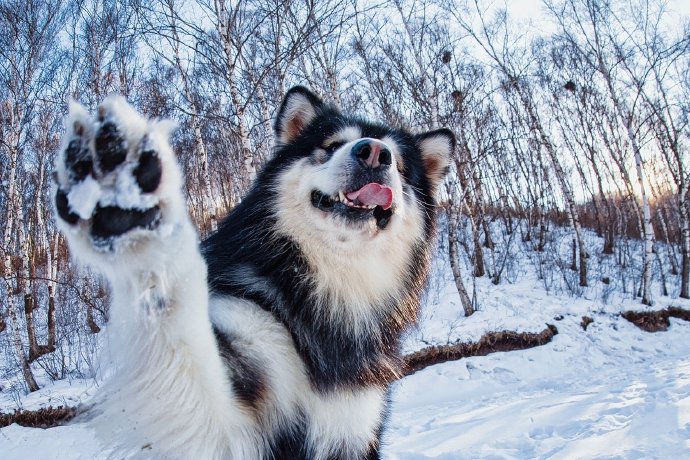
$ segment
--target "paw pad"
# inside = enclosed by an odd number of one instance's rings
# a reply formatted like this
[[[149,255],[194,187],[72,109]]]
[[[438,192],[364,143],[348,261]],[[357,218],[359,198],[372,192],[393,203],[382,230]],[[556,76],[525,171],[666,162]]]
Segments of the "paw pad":
[[[93,163],[89,149],[85,144],[83,139],[80,137],[69,142],[65,154],[65,160],[70,180],[74,182],[82,181],[87,175],[91,173],[93,167]]]
[[[67,195],[62,189],[58,189],[55,196],[56,203],[56,207],[59,217],[71,225],[73,225],[77,223],[79,219],[79,216],[71,211],[67,197]]]
[[[139,165],[134,169],[133,174],[140,188],[143,193],[151,193],[157,188],[160,182],[162,174],[161,164],[157,152],[149,149],[142,152],[139,158]]]
[[[123,209],[116,207],[98,207],[95,212],[92,219],[91,235],[98,240],[107,239],[121,235],[133,229],[138,228],[151,229],[155,228],[160,218],[160,211],[157,206],[144,211]]]
[[[113,171],[119,165],[125,161],[127,154],[127,142],[121,134],[117,126],[112,121],[107,121],[102,124],[97,133],[95,139],[95,143],[96,157],[100,171],[104,174]]]
[[[159,198],[156,194],[162,179],[162,166],[160,153],[156,143],[150,141],[150,135],[156,127],[140,116],[121,98],[107,99],[99,108],[96,120],[90,120],[85,110],[77,104],[70,108],[69,119],[75,120],[68,128],[68,139],[58,165],[58,187],[55,197],[56,210],[60,219],[71,226],[84,222],[78,229],[88,233],[94,245],[103,247],[108,246],[103,244],[134,229],[153,230],[160,224],[162,214]],[[166,142],[158,137],[158,142]]]

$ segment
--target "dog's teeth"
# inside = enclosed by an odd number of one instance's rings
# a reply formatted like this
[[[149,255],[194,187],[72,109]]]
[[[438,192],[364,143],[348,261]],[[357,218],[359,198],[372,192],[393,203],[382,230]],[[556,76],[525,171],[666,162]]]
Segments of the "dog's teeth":
[[[338,194],[339,200],[339,201],[346,202],[347,199],[342,191],[339,191],[339,196]]]

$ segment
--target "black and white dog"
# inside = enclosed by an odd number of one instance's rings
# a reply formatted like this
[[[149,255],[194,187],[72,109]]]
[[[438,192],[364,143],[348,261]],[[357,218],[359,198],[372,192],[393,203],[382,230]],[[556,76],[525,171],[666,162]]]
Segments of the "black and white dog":
[[[105,99],[94,118],[75,102],[70,107],[62,151],[57,163],[56,211],[75,257],[105,273],[112,284],[113,300],[109,325],[109,345],[116,362],[115,371],[86,415],[97,435],[108,445],[112,456],[199,459],[345,459],[378,458],[387,409],[389,385],[401,375],[400,342],[402,333],[416,321],[420,295],[427,275],[434,228],[436,190],[442,181],[454,147],[454,134],[444,129],[417,135],[344,115],[301,86],[289,90],[275,120],[276,149],[249,193],[209,238],[200,244],[185,208],[181,173],[167,139],[173,123],[144,119],[119,96]]]

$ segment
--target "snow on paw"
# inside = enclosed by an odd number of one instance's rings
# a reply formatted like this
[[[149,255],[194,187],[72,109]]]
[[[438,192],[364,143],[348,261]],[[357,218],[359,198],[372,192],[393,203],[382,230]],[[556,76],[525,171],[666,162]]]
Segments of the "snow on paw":
[[[110,96],[100,105],[95,120],[79,103],[71,102],[66,122],[66,130],[56,168],[55,208],[60,225],[78,256],[121,253],[155,237],[162,238],[177,223],[186,218],[181,188],[181,175],[168,141],[169,132],[174,126],[172,122],[148,120],[135,111],[121,96]]]

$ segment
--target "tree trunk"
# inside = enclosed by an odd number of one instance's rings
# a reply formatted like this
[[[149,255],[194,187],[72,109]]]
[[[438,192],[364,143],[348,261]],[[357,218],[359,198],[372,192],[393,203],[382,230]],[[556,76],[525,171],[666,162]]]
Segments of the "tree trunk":
[[[449,210],[448,217],[448,231],[449,255],[451,268],[456,286],[464,312],[466,317],[471,316],[474,312],[473,306],[462,279],[462,274],[459,265],[459,255],[456,229],[458,222],[456,218],[451,216],[452,212]]]
[[[546,227],[545,218],[542,211],[540,209],[538,218],[539,224],[538,242],[536,248],[537,252],[544,252],[545,248],[546,240],[546,231],[547,231]]]
[[[12,289],[10,283],[7,283],[8,292],[10,293],[7,297],[8,308],[7,309],[11,324],[12,334],[12,342],[18,362],[19,362],[24,379],[28,387],[31,392],[36,391],[40,389],[35,379],[22,342],[21,331],[19,323],[19,316],[17,312],[14,296],[11,294]]]
[[[533,226],[532,217],[532,213],[533,212],[529,211],[526,214],[526,222],[525,229],[522,233],[522,235],[521,239],[523,243],[527,243],[532,241],[532,224]],[[520,228],[522,228],[521,225]]]
[[[7,312],[11,322],[12,340],[17,359],[20,364],[24,379],[30,391],[35,391],[39,389],[34,377],[24,348],[15,298],[16,292],[23,292],[25,296],[25,302],[29,301],[29,306],[31,310],[32,293],[22,288],[21,278],[28,279],[28,263],[24,260],[28,255],[24,227],[25,223],[22,215],[22,198],[19,191],[17,182],[19,152],[17,146],[17,137],[8,139],[10,143],[8,168],[9,172],[6,206],[6,214],[7,218],[4,224],[3,242],[5,265],[7,272],[5,276],[7,291]],[[10,281],[12,277],[13,266],[12,261],[12,236],[15,229],[17,230],[22,273],[15,273],[15,289]]]
[[[88,327],[91,333],[95,334],[99,333],[101,329],[95,321],[93,312],[94,310],[93,301],[94,303],[94,298],[89,291],[85,289],[82,293],[82,297],[86,305],[86,322]],[[83,280],[88,281],[87,276]],[[89,285],[88,283],[85,283],[85,287]]]
[[[55,304],[54,293],[55,283],[54,278],[56,274],[53,268],[53,253],[48,237],[48,230],[45,223],[44,214],[44,194],[36,193],[33,209],[36,221],[36,234],[32,240],[39,248],[29,247],[28,241],[23,232],[19,232],[20,240],[25,248],[24,255],[24,292],[24,299],[27,333],[29,344],[29,362],[32,362],[44,355],[55,351]],[[48,335],[46,345],[40,345],[36,332],[36,326],[33,313],[38,307],[35,303],[35,283],[36,261],[29,255],[38,253],[40,248],[46,259],[45,271],[48,288]],[[38,171],[36,189],[42,191],[45,184],[45,161],[41,161]],[[44,147],[44,151],[49,151],[48,147]],[[28,262],[30,267],[25,266]]]
[[[263,150],[263,161],[267,160],[271,154],[271,149],[273,146],[273,130],[271,114],[268,102],[263,87],[259,84],[257,84],[257,97],[261,107],[262,119],[263,117],[262,123],[265,135],[266,143]],[[280,94],[281,99],[284,94]]]
[[[421,48],[424,43],[420,40],[418,45],[420,49],[415,49],[415,42],[414,35],[410,27],[409,21],[404,12],[401,0],[396,0],[394,3],[398,11],[412,51],[412,58],[415,63],[420,81],[420,85],[423,90],[423,96],[428,105],[430,120],[430,125],[431,129],[436,129],[439,127],[438,96],[431,84],[426,65],[422,61],[423,54]]]
[[[225,0],[218,0],[216,6],[217,28],[222,44],[224,53],[226,74],[225,76],[230,92],[231,101],[235,111],[238,125],[238,134],[240,138],[241,150],[241,157],[244,168],[245,175],[243,182],[243,188],[245,192],[256,177],[256,169],[249,138],[249,131],[247,127],[247,122],[245,114],[246,109],[241,100],[240,92],[235,78],[236,56],[242,53],[241,45],[242,43],[241,37],[233,37],[234,25],[229,14],[225,7],[226,3]],[[235,46],[232,39],[237,39],[239,44]]]
[[[617,116],[622,122],[634,155],[638,186],[642,201],[644,252],[642,282],[642,304],[652,305],[651,280],[654,235],[645,174],[643,166],[642,152],[633,125],[634,115],[628,107],[621,100],[615,88],[613,79],[602,54],[598,28],[594,26],[594,36],[596,48],[597,69],[604,79],[609,95]]]
[[[469,217],[472,222],[473,243],[474,247],[474,273],[473,273],[475,277],[483,277],[485,274],[484,258],[482,246],[479,236],[479,229],[477,224],[472,216]]]
[[[642,204],[644,231],[644,255],[642,281],[643,282],[642,291],[642,303],[646,305],[652,305],[653,302],[651,288],[651,276],[653,252],[654,233],[652,223],[651,213],[646,186],[646,181],[642,163],[641,151],[631,127],[628,122],[627,130],[633,149],[635,156],[635,162],[638,181],[642,197]]]
[[[572,255],[571,258],[571,265],[570,269],[574,271],[577,271],[577,240],[575,236],[573,236],[571,244]]]
[[[174,6],[171,1],[168,5],[169,9],[170,26],[174,41],[175,64],[182,80],[184,94],[188,105],[192,124],[195,144],[197,148],[198,159],[200,163],[200,186],[202,190],[201,194],[203,203],[201,207],[201,215],[207,219],[210,226],[210,229],[213,233],[217,228],[217,210],[213,190],[214,190],[209,169],[208,155],[201,129],[196,99],[190,88],[189,81],[187,77],[187,71],[183,66],[179,48],[181,43],[177,29],[175,18]]]
[[[579,285],[582,287],[588,287],[588,282],[587,278],[588,274],[587,253],[583,245],[579,245],[579,257],[580,261],[579,280]]]
[[[56,301],[55,299],[57,286],[55,281],[57,278],[59,250],[60,244],[59,235],[55,235],[52,247],[49,247],[48,250],[51,254],[48,265],[49,269],[49,280],[48,284],[49,298],[48,337],[48,346],[54,348],[56,345]]]
[[[566,202],[566,211],[570,225],[574,231],[577,244],[579,251],[580,270],[579,277],[579,283],[582,288],[588,286],[587,275],[587,259],[579,216],[573,194],[567,181],[565,173],[551,141],[545,132],[535,108],[528,94],[526,94],[517,84],[517,91],[523,106],[527,112],[530,123],[537,132],[540,142],[544,147],[554,168],[554,172],[560,189]]]
[[[680,201],[679,211],[681,227],[681,252],[682,256],[681,269],[681,284],[680,297],[686,299],[690,298],[690,217],[688,211],[686,199],[687,193],[683,193],[683,197]]]
[[[653,251],[655,252],[656,258],[659,265],[659,270],[662,286],[662,295],[664,296],[668,296],[668,291],[665,271],[664,268],[660,255],[657,250]]]
[[[610,222],[606,222],[605,224],[604,241],[603,254],[614,254],[615,244],[615,233],[614,224]]]
[[[673,243],[671,240],[668,228],[667,220],[665,212],[663,212],[663,207],[660,206],[657,210],[657,215],[659,219],[664,240],[666,243],[666,247],[669,260],[671,267],[671,275],[678,275],[679,273],[677,261]]]

